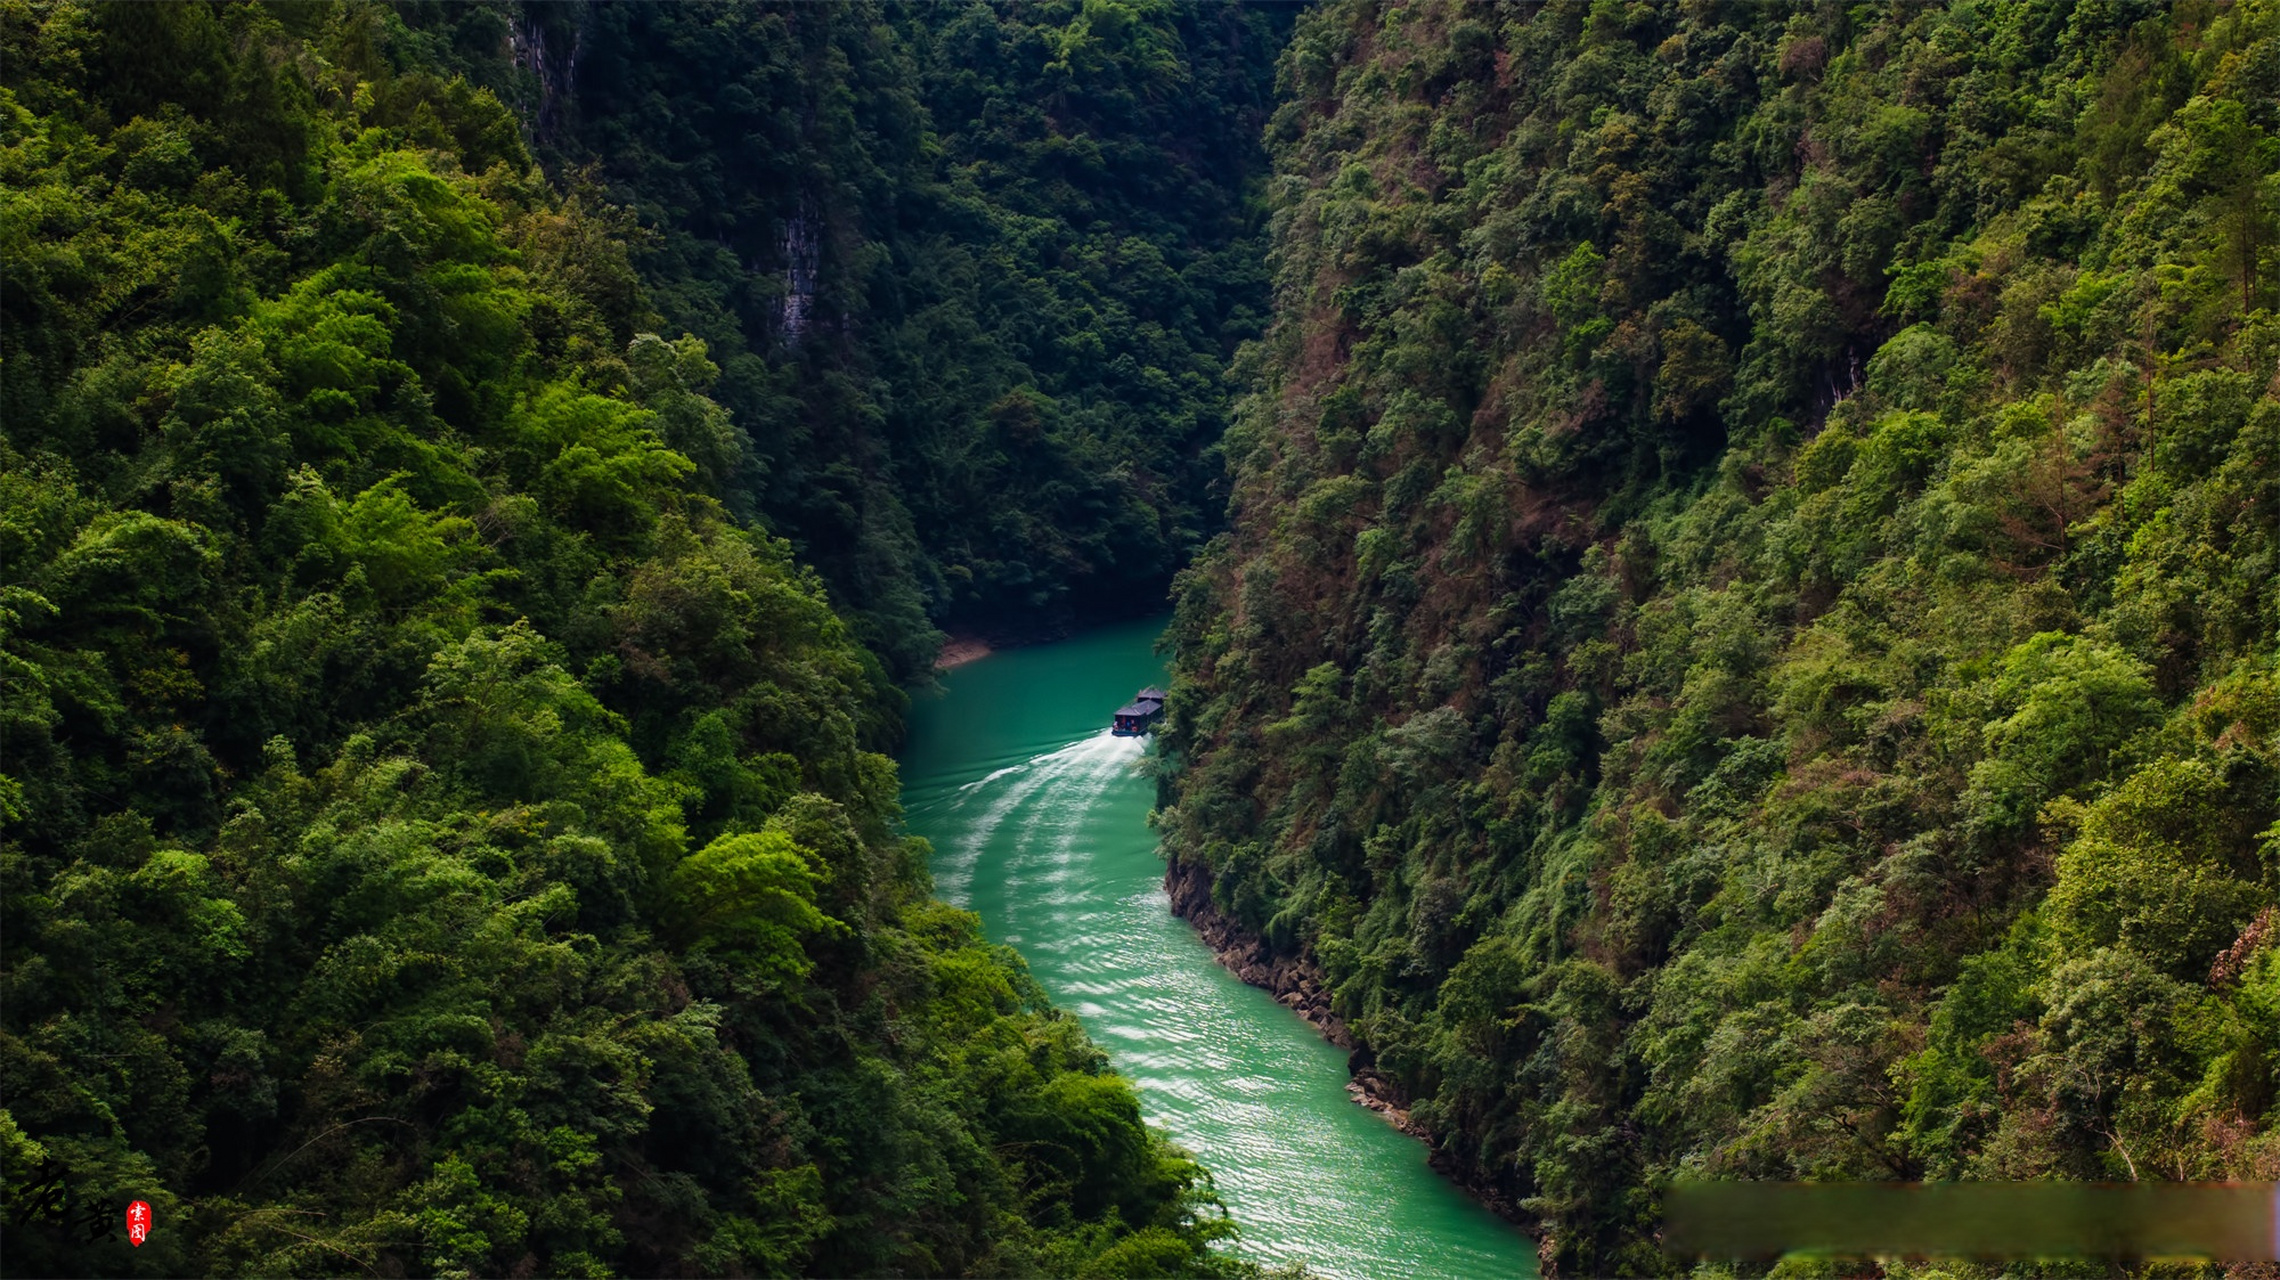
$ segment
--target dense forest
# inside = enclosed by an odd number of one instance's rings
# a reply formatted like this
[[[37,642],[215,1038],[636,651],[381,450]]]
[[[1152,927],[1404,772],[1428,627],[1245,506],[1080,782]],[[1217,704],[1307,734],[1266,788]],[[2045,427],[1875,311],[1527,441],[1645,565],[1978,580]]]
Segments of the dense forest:
[[[1206,1173],[1143,1124],[1134,1092],[973,917],[931,899],[925,845],[901,832],[892,761],[903,693],[961,610],[1081,615],[1118,588],[1156,592],[1206,526],[1220,359],[1258,320],[1242,97],[1265,98],[1268,20],[1106,3],[984,7],[5,3],[0,11],[0,1047],[0,1269],[10,1274],[1239,1274]],[[1196,148],[1168,87],[1228,99]],[[152,1202],[160,1229],[135,1250],[116,1219],[130,1197]]]
[[[1539,1221],[1547,1266],[1569,1274],[1656,1272],[1655,1196],[1672,1178],[2280,1178],[2280,953],[2270,947],[2280,887],[2280,4],[1968,0],[1946,5],[1331,2],[1303,16],[1284,60],[1275,122],[1274,321],[1240,364],[1248,390],[1224,445],[1233,473],[1231,527],[1181,580],[1161,822],[1177,875],[1209,877],[1209,911],[1317,970],[1374,1069],[1408,1100],[1444,1168]]]
[[[454,65],[533,122],[536,155],[593,203],[630,212],[641,230],[631,256],[668,326],[700,336],[722,371],[711,392],[742,432],[738,457],[716,462],[730,509],[756,512],[822,575],[859,637],[903,680],[929,670],[945,627],[1030,639],[1089,621],[1161,610],[1171,578],[1217,526],[1227,501],[1216,447],[1230,394],[1222,373],[1238,342],[1259,335],[1268,296],[1258,186],[1275,57],[1293,9],[1094,0],[1081,4],[889,7],[642,4],[406,7],[432,62]]]
[[[2280,0],[1957,0],[1953,3],[1329,0],[1313,7],[1086,0],[996,4],[0,0],[0,1270],[12,1274],[1248,1274],[1206,1169],[1145,1125],[1133,1090],[975,917],[934,900],[926,845],[903,830],[892,749],[948,631],[1023,640],[1174,603],[1157,817],[1180,906],[1305,989],[1446,1172],[1537,1228],[1551,1274],[1658,1273],[1657,1197],[1675,1179],[2280,1179],[2280,553]],[[163,1226],[136,1250],[114,1220],[138,1196]]]

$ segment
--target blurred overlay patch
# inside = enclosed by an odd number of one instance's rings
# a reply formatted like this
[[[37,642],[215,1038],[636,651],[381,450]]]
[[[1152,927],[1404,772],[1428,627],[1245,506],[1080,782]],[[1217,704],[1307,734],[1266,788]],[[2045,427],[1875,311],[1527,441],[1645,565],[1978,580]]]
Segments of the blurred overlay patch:
[[[2279,1259],[2274,1183],[2148,1183],[2102,1184],[2050,1182],[1894,1183],[1811,1183],[1690,1182],[1674,1184],[1667,1193],[1663,1245],[1668,1252],[1700,1258],[1762,1259],[1797,1252],[1868,1256],[2187,1258],[2241,1261]]]

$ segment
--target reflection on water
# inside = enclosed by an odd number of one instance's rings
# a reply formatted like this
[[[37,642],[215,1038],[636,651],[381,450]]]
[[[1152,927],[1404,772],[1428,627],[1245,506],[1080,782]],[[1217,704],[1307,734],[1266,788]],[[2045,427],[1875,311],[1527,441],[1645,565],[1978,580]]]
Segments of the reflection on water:
[[[1118,781],[1136,777],[1145,739],[1115,736],[1105,730],[1019,764],[995,768],[981,778],[957,786],[945,802],[929,806],[928,825],[959,832],[954,839],[937,842],[934,869],[940,896],[966,906],[976,867],[990,854],[994,865],[1006,874],[1005,886],[1023,888],[1049,904],[1055,894],[1065,894],[1084,860],[1078,844],[1093,805]],[[1018,939],[1002,937],[998,940],[1018,945]]]
[[[1533,1244],[1428,1169],[1423,1146],[1346,1098],[1345,1055],[1271,998],[1221,970],[1189,927],[1169,914],[1153,833],[1145,824],[1155,787],[1142,766],[1146,740],[1110,736],[1104,722],[1134,689],[1164,678],[1151,647],[1158,624],[1113,628],[1064,643],[1004,652],[946,675],[946,694],[915,707],[903,773],[909,827],[934,842],[937,889],[949,901],[978,911],[993,938],[1019,947],[1054,1001],[1075,1014],[1139,1090],[1147,1117],[1204,1160],[1243,1230],[1244,1252],[1267,1260],[1303,1258],[1318,1271],[1338,1277],[1533,1275]]]

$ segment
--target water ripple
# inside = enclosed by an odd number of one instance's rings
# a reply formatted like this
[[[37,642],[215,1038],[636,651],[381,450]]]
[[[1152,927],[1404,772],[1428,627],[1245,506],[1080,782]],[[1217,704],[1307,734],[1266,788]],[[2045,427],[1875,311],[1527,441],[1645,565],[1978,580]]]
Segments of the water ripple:
[[[1060,705],[1036,687],[1058,670],[1061,695],[1102,705],[1149,678],[1144,637],[1123,670],[1083,655],[1084,641],[1004,654],[951,673],[948,699],[914,708],[904,799],[910,829],[933,840],[939,893],[980,913],[992,937],[1018,945],[1054,1001],[1074,1013],[1140,1092],[1147,1117],[1201,1157],[1242,1229],[1242,1251],[1263,1260],[1301,1259],[1332,1277],[1459,1277],[1533,1275],[1533,1245],[1428,1170],[1423,1147],[1346,1099],[1344,1056],[1263,992],[1245,986],[1217,966],[1190,929],[1168,913],[1154,841],[1145,821],[1154,786],[1140,768],[1144,742],[1100,733],[1040,740],[1012,713]],[[975,688],[978,708],[1008,707],[1008,729],[992,743],[957,711],[965,689]]]

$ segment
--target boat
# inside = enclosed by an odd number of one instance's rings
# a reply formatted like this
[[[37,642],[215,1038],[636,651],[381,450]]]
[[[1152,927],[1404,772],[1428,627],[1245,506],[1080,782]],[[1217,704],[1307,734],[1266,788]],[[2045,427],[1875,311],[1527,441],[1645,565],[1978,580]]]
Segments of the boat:
[[[1112,717],[1112,735],[1121,737],[1142,736],[1149,732],[1155,720],[1161,715],[1166,695],[1163,690],[1151,687],[1140,690],[1132,702],[1118,709]]]

